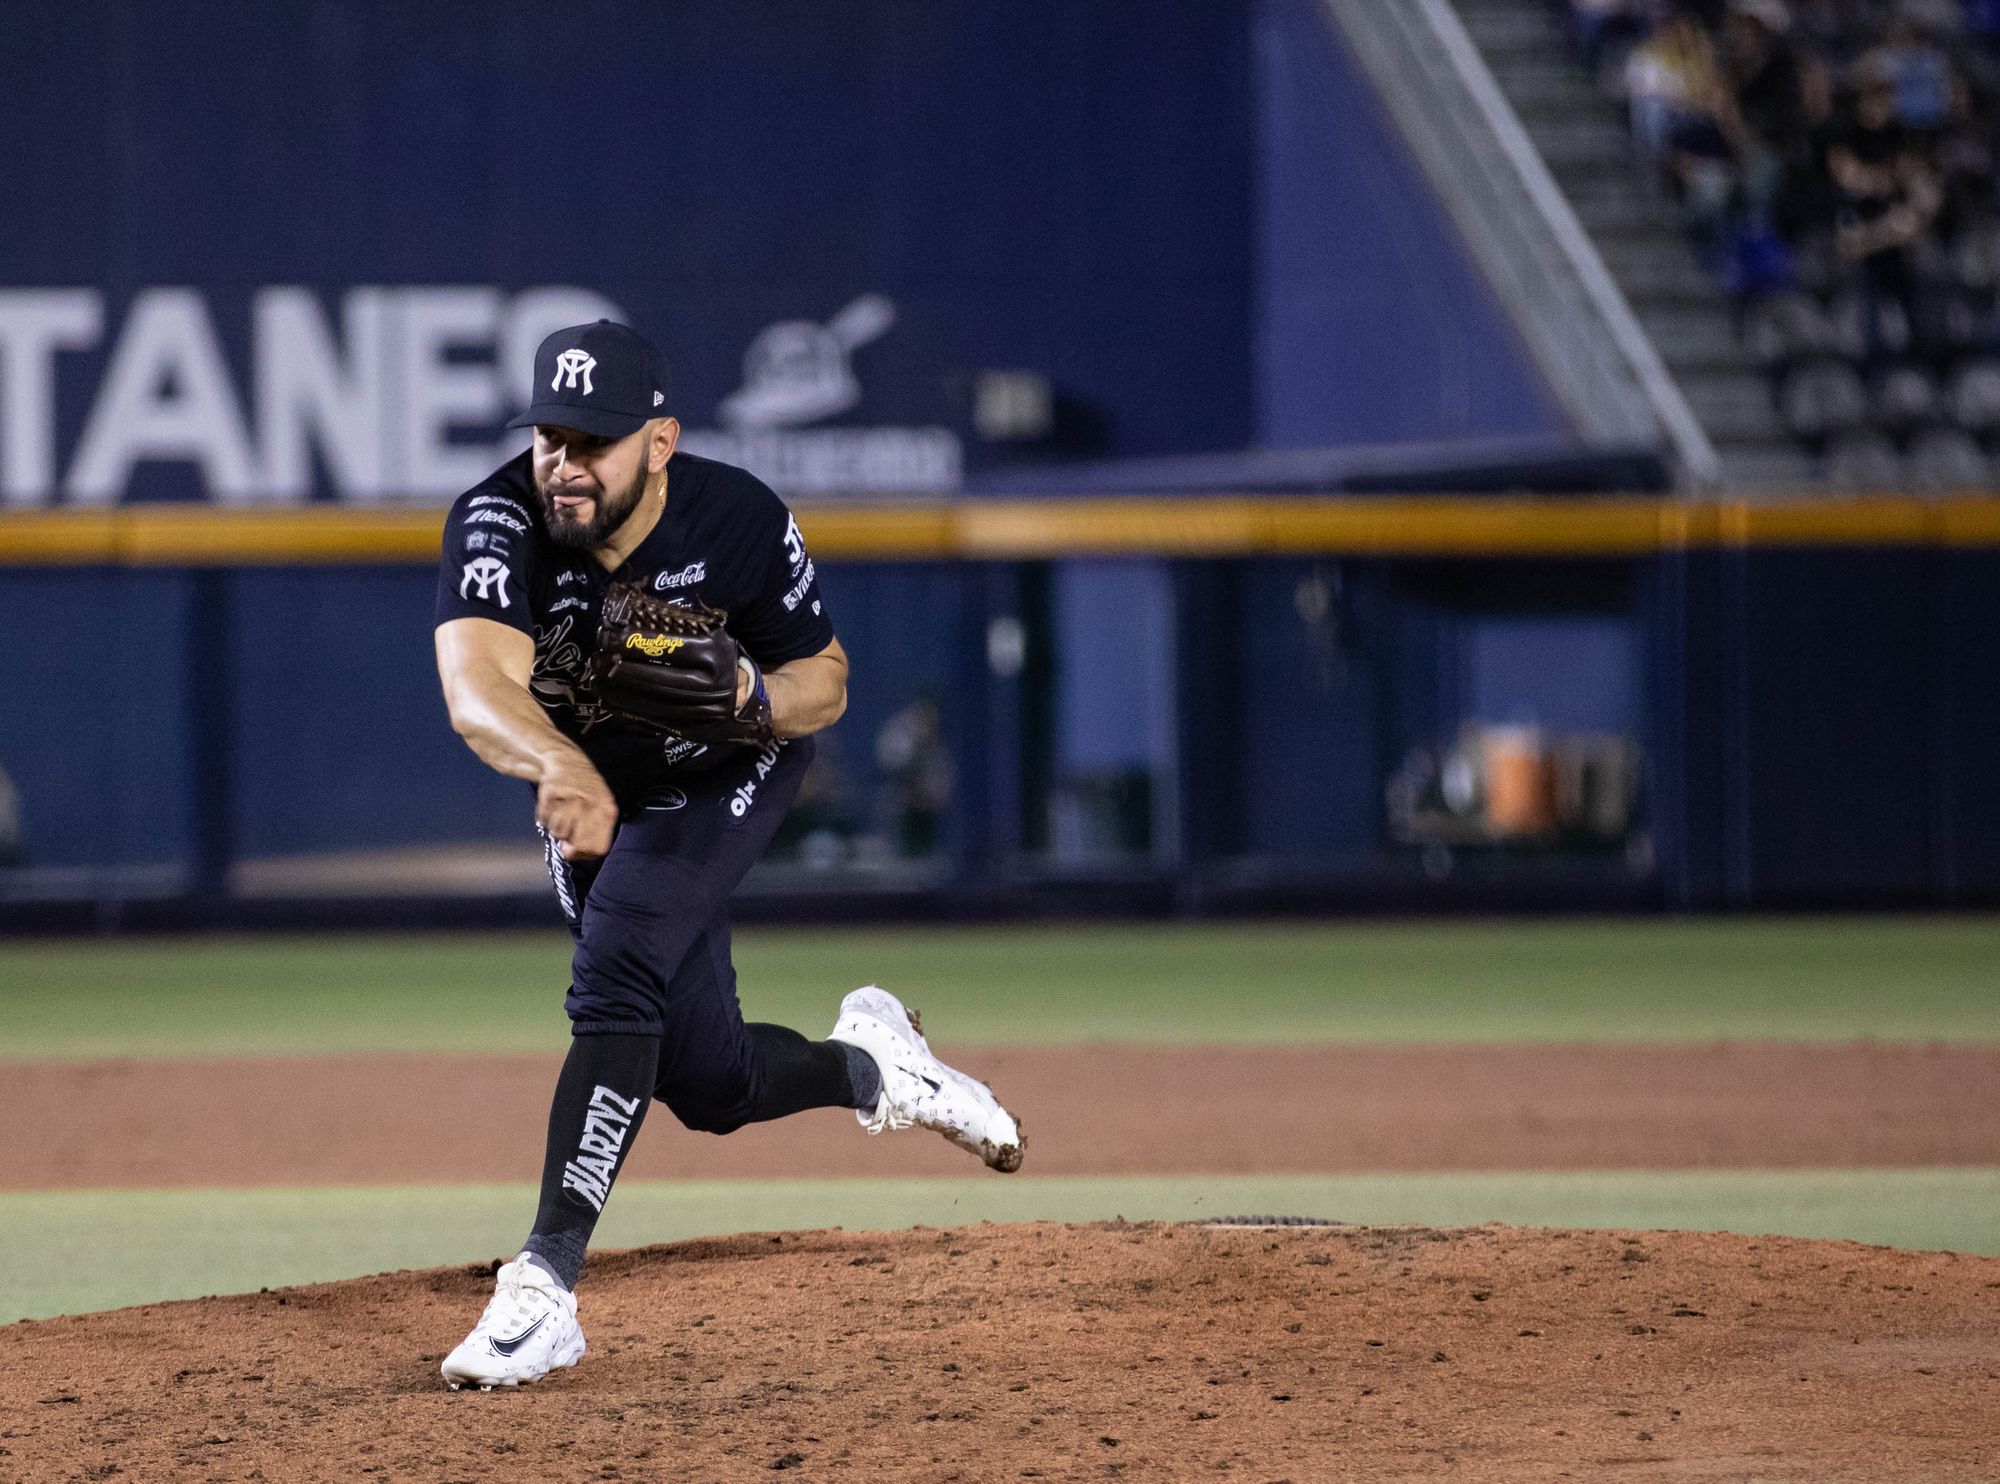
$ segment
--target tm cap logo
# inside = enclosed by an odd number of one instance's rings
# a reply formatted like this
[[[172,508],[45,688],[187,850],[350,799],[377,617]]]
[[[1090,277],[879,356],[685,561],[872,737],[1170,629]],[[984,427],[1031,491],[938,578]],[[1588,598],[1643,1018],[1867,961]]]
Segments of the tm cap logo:
[[[594,390],[590,374],[597,364],[595,358],[582,349],[570,349],[562,352],[556,358],[556,374],[551,383],[551,390],[577,389],[579,375],[582,379],[581,392],[589,396]]]

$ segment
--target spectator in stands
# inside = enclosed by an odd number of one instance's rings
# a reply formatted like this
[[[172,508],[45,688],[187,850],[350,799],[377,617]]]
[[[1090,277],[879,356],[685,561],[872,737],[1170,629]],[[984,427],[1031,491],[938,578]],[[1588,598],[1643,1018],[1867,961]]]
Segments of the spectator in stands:
[[[1868,76],[1886,81],[1892,90],[1896,115],[1903,128],[1923,138],[1934,138],[1951,117],[1957,82],[1947,56],[1909,15],[1903,14],[1890,21],[1881,44],[1866,54],[1861,63]]]
[[[1834,135],[1826,150],[1826,169],[1839,193],[1838,245],[1842,258],[1859,266],[1867,308],[1869,357],[1880,354],[1880,306],[1885,299],[1895,300],[1914,323],[1921,284],[1915,250],[1935,219],[1942,200],[1936,178],[1921,149],[1921,138],[1901,117],[1897,73],[1877,52],[1857,64],[1855,95],[1850,115]]]
[[[1713,105],[1719,86],[1715,52],[1709,33],[1692,14],[1679,10],[1667,17],[1650,37],[1628,59],[1625,86],[1635,140],[1650,160],[1669,165],[1681,142],[1714,127]]]
[[[775,834],[767,859],[791,859],[812,870],[824,870],[839,865],[848,854],[850,843],[856,837],[859,820],[854,798],[854,782],[839,744],[817,750],[793,806]]]
[[[1793,325],[1797,331],[1770,360],[1774,391],[1782,392],[1801,367],[1851,390],[1853,432],[1879,449],[1892,473],[1907,455],[1910,478],[1945,485],[1964,482],[1983,458],[1973,438],[2000,445],[2000,229],[2000,0],[1654,0],[1661,13],[1631,51],[1623,71],[1636,148],[1670,186],[1723,282],[1746,303],[1769,294],[1794,307],[1790,316],[1745,323]],[[1569,0],[1570,5],[1642,17],[1648,0]]]
[[[1898,17],[1910,21],[1931,40],[1949,48],[1966,29],[1970,5],[1967,0],[1896,0],[1895,10]]]
[[[1601,73],[1614,63],[1620,62],[1651,28],[1651,8],[1646,0],[1572,0],[1571,27],[1577,49],[1593,71]]]
[[[1798,164],[1808,138],[1805,94],[1801,70],[1787,38],[1791,18],[1781,0],[1735,0],[1723,29],[1720,53],[1724,87],[1719,92],[1716,120],[1733,153],[1743,209],[1758,223],[1768,222],[1790,167]]]
[[[1627,66],[1628,94],[1635,137],[1680,203],[1692,229],[1711,238],[1730,210],[1737,180],[1735,156],[1726,129],[1737,119],[1731,91],[1709,32],[1695,15],[1682,9],[1669,16],[1649,40],[1633,52]]]
[[[1990,49],[2000,43],[2000,0],[1962,0],[1962,16],[1966,32],[1972,40]]]

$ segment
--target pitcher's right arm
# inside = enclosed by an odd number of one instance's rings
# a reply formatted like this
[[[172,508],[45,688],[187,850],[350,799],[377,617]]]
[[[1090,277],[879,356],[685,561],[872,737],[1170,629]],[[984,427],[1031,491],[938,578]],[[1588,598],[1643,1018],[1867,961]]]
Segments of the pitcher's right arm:
[[[453,727],[485,764],[504,774],[525,779],[538,786],[536,818],[568,860],[599,858],[609,850],[619,814],[612,793],[584,752],[553,725],[529,688],[535,651],[532,637],[504,623],[469,617],[449,620],[435,628],[435,648],[441,684]]]

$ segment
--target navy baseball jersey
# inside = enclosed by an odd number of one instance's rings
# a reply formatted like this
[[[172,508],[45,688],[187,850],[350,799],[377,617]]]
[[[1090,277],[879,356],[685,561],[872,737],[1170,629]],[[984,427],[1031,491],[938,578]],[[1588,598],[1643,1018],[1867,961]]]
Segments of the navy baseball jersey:
[[[558,546],[548,535],[527,452],[457,499],[446,520],[435,611],[437,625],[466,616],[495,620],[528,634],[536,641],[531,690],[558,729],[581,746],[624,803],[674,771],[703,768],[720,761],[710,750],[602,711],[579,688],[595,639],[603,595],[612,581],[633,581],[668,599],[693,599],[728,612],[727,630],[760,666],[769,669],[824,650],[835,637],[800,530],[784,503],[762,481],[739,468],[677,451],[668,464],[667,500],[662,518],[622,567],[608,573],[589,551]]]

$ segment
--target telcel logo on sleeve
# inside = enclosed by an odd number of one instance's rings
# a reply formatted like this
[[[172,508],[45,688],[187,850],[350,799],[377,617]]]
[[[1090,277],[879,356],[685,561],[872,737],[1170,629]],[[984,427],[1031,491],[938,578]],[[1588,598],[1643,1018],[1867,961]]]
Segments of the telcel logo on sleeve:
[[[675,652],[686,643],[684,638],[675,636],[631,634],[625,642],[626,647],[638,650],[652,658]]]

